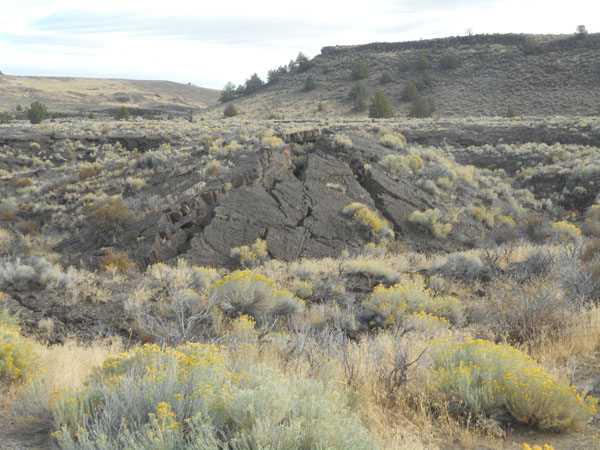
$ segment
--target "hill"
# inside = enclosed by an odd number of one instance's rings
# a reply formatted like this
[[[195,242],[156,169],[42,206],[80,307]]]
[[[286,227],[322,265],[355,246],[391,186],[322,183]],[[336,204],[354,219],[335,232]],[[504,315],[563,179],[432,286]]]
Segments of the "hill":
[[[600,34],[592,34],[584,36],[506,34],[502,35],[480,35],[395,43],[372,43],[367,45],[326,47],[311,61],[312,67],[305,71],[295,70],[283,74],[278,81],[268,84],[257,93],[234,100],[242,116],[262,118],[271,113],[286,118],[367,115],[367,111],[355,112],[348,93],[356,80],[352,75],[352,68],[361,61],[368,68],[368,76],[361,80],[369,97],[378,89],[382,89],[387,95],[397,115],[406,116],[410,109],[410,102],[402,101],[401,92],[409,81],[417,82],[425,77],[431,80],[422,90],[420,94],[432,97],[437,104],[437,116],[504,116],[511,104],[518,115],[536,116],[553,115],[595,115],[600,108],[600,86],[597,81],[600,74]],[[458,67],[451,69],[441,67],[443,56],[457,57]],[[316,89],[305,91],[304,86],[308,76],[314,77]],[[429,70],[421,70],[418,63],[421,56],[430,64]],[[223,106],[211,108],[215,118],[222,113]],[[381,82],[385,72],[389,75],[387,82]]]
[[[0,110],[12,110],[19,104],[24,107],[35,101],[43,101],[52,111],[73,112],[82,110],[86,112],[108,110],[126,106],[131,109],[154,111],[187,111],[206,107],[216,103],[219,95],[219,91],[186,84],[164,81],[88,78],[52,77],[31,77],[0,75]]]

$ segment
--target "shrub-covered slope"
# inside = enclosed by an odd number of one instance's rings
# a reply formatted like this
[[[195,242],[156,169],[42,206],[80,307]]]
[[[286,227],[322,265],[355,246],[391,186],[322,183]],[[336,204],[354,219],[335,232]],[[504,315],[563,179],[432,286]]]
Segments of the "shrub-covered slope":
[[[307,70],[296,69],[283,75],[254,94],[233,101],[243,116],[262,118],[270,114],[288,118],[315,116],[366,115],[369,98],[379,89],[385,92],[397,115],[405,116],[411,111],[411,101],[403,101],[403,91],[409,82],[415,82],[424,97],[431,96],[435,103],[438,116],[506,116],[511,105],[517,116],[572,115],[589,115],[597,113],[600,106],[600,88],[597,81],[600,73],[600,34],[590,34],[585,36],[545,35],[481,35],[395,43],[374,43],[365,45],[325,47],[312,61],[312,66]],[[356,111],[354,101],[348,97],[358,78],[366,90],[367,98],[363,111]],[[305,90],[305,83],[309,76],[313,77],[315,89]],[[362,62],[367,71],[357,76],[357,67]],[[212,115],[222,114],[222,106],[213,108]]]

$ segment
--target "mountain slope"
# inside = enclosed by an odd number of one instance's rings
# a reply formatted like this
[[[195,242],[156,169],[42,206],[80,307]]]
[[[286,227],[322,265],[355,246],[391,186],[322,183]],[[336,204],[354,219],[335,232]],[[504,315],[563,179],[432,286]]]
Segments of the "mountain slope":
[[[117,108],[123,106],[145,110],[168,110],[179,111],[202,108],[216,104],[220,91],[167,81],[158,81],[88,78],[48,77],[29,77],[0,75],[0,110],[11,110],[19,104],[24,107],[35,101],[41,101],[54,111],[94,111]]]
[[[313,67],[304,72],[294,71],[283,75],[279,81],[268,85],[255,94],[234,100],[243,117],[261,117],[270,113],[289,118],[368,114],[355,112],[348,93],[355,80],[351,74],[354,65],[362,61],[369,70],[369,76],[361,81],[370,97],[377,89],[382,89],[387,95],[398,116],[407,116],[411,103],[401,101],[401,92],[407,82],[420,80],[426,71],[415,68],[419,55],[424,55],[432,66],[428,71],[432,83],[420,93],[435,100],[438,116],[504,116],[511,104],[518,115],[591,115],[600,110],[600,35],[572,36],[507,34],[509,35],[481,35],[396,43],[374,43],[365,45],[326,47],[312,61]],[[441,57],[447,54],[455,55],[461,64],[454,70],[446,70],[440,67]],[[310,74],[316,80],[316,89],[308,92],[303,91],[305,80]],[[384,71],[390,75],[391,81],[383,85],[380,79]],[[222,113],[223,105],[212,108],[212,114],[216,117]],[[319,101],[323,110],[318,112]]]

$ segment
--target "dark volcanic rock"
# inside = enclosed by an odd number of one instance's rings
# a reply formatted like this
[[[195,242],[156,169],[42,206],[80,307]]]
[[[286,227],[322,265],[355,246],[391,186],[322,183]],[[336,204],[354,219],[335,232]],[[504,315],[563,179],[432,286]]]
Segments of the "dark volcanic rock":
[[[168,210],[153,214],[130,224],[109,239],[86,236],[73,238],[61,244],[58,250],[72,257],[70,263],[94,266],[107,247],[128,251],[130,256],[142,269],[153,263],[184,257],[196,264],[211,266],[228,266],[234,263],[229,256],[231,248],[252,243],[258,238],[265,239],[270,257],[286,261],[306,257],[338,256],[343,249],[358,249],[371,239],[366,231],[341,212],[351,202],[361,202],[377,212],[391,223],[397,238],[416,249],[450,251],[473,246],[473,227],[479,229],[482,225],[463,220],[446,240],[437,239],[408,221],[412,211],[438,208],[444,215],[452,205],[416,186],[414,179],[392,179],[378,162],[391,151],[370,138],[352,134],[353,148],[336,148],[330,135],[323,135],[307,153],[303,165],[297,167],[288,151],[264,149],[254,153],[242,153],[234,157],[232,169],[225,172],[221,177],[196,190],[197,194],[183,200],[179,195],[200,183],[193,166],[175,176],[154,179],[150,190],[165,196],[172,192],[179,201]]]

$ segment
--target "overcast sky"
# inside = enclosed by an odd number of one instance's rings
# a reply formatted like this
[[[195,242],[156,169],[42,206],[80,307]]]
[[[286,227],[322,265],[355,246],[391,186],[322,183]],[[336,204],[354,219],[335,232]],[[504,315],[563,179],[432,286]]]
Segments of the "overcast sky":
[[[19,75],[80,76],[170,80],[220,89],[228,80],[240,85],[254,71],[264,78],[268,70],[287,63],[301,51],[313,58],[323,46],[414,40],[465,34],[469,28],[475,33],[573,33],[577,25],[584,24],[590,32],[600,32],[600,0],[395,0],[347,0],[339,1],[307,0],[292,2],[269,0],[190,1],[172,0],[64,0],[46,1],[24,0],[0,0],[0,70],[6,74]]]

